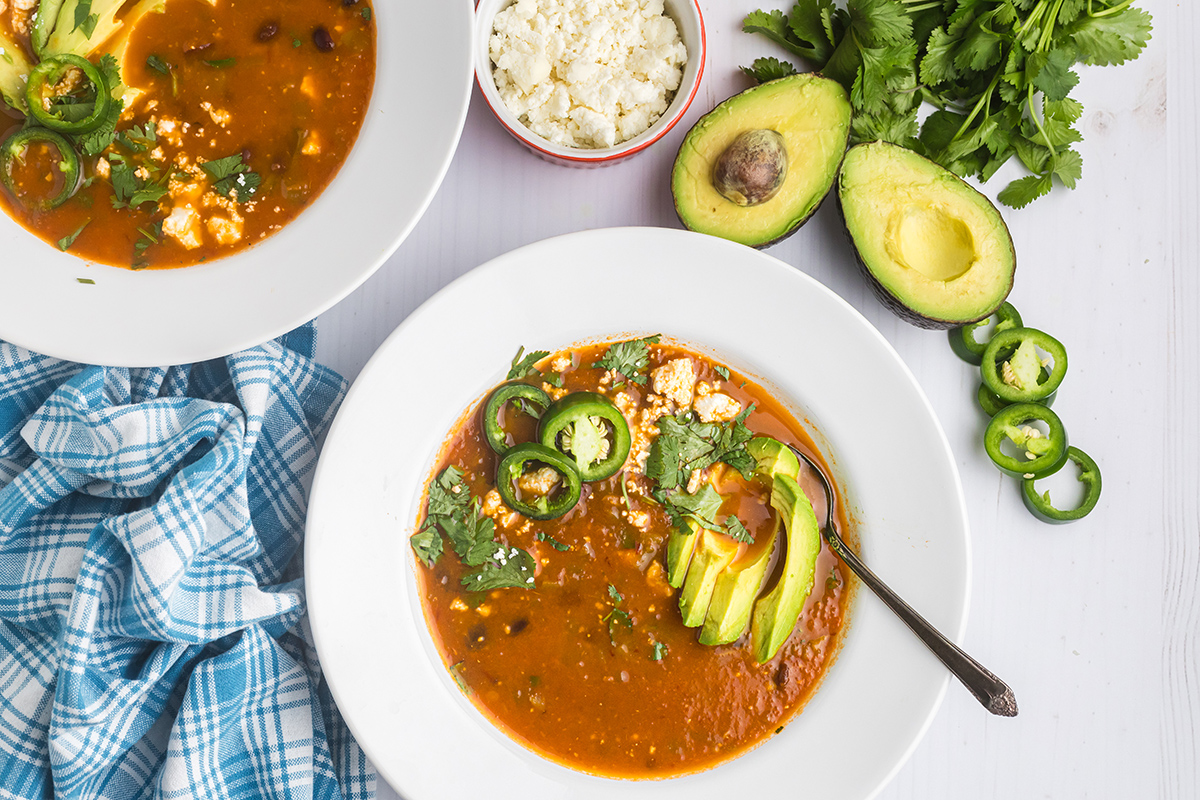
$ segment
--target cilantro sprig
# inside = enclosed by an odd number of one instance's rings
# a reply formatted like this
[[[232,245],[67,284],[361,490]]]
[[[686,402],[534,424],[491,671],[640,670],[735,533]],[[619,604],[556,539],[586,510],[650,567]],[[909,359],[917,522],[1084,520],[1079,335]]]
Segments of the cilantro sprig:
[[[550,354],[548,351],[536,350],[526,354],[522,345],[512,361],[506,380],[519,380],[538,373],[535,364]]]
[[[624,597],[613,584],[608,584],[608,591],[611,607],[609,613],[602,618],[603,622],[607,623],[610,641],[615,646],[615,634],[617,626],[622,626],[632,631],[633,625],[632,618],[628,612],[619,606],[624,602]]]
[[[214,190],[225,197],[234,199],[241,204],[252,200],[262,182],[259,174],[250,170],[249,166],[243,163],[241,154],[239,153],[216,160],[198,163],[200,167],[212,182]]]
[[[647,379],[643,372],[649,364],[649,345],[658,343],[661,339],[661,335],[657,335],[616,343],[609,347],[601,358],[592,364],[592,368],[601,368],[619,373],[624,379],[640,385],[646,385]],[[622,382],[614,385],[620,386]]]
[[[1073,189],[1082,175],[1083,159],[1073,145],[1083,139],[1076,126],[1084,108],[1069,95],[1080,79],[1073,69],[1075,64],[1118,65],[1137,58],[1151,36],[1151,16],[1127,0],[846,0],[844,9],[830,0],[797,0],[789,13],[754,11],[745,18],[742,30],[763,35],[847,87],[855,113],[852,132],[854,142],[882,140],[900,144],[932,159],[958,174],[986,181],[1015,156],[1031,174],[1013,181],[999,193],[999,201],[1018,209],[1049,193],[1056,183]],[[795,68],[774,58],[761,58],[743,70],[760,82],[783,77]],[[921,125],[917,115],[923,101],[937,108]]]
[[[428,567],[433,567],[444,553],[444,539],[448,540],[463,564],[476,569],[465,574],[460,581],[469,591],[485,591],[508,587],[533,588],[535,565],[531,555],[525,550],[505,545],[495,539],[494,521],[481,513],[481,502],[472,496],[463,478],[463,472],[455,466],[447,466],[428,488],[426,520],[419,531],[410,537],[410,544],[419,560]]]
[[[702,423],[693,411],[687,410],[673,416],[664,416],[658,421],[659,433],[651,446],[646,466],[646,474],[664,490],[672,490],[685,485],[693,470],[705,468],[720,461],[736,469],[749,480],[757,462],[744,446],[754,435],[745,425],[745,421],[754,408],[752,404],[728,422]]]

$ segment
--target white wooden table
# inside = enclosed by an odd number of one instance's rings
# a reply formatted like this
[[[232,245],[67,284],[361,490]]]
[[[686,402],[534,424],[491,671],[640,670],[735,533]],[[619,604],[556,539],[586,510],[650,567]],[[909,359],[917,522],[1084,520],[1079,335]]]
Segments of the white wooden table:
[[[982,419],[972,400],[979,376],[949,351],[945,335],[911,328],[876,303],[853,264],[830,203],[797,234],[768,252],[829,285],[864,313],[889,339],[919,379],[949,437],[962,474],[972,527],[974,580],[966,647],[1014,687],[1022,713],[1014,720],[992,718],[956,683],[912,758],[880,796],[889,800],[1084,798],[1194,800],[1200,796],[1200,385],[1200,176],[1197,169],[1197,50],[1200,16],[1194,0],[1138,0],[1155,18],[1154,40],[1138,62],[1122,67],[1082,70],[1084,179],[1074,193],[1060,189],[1021,212],[1006,211],[1021,265],[1011,298],[1028,323],[1059,336],[1071,353],[1070,373],[1056,405],[1076,442],[1099,460],[1106,489],[1099,510],[1081,523],[1056,528],[1035,521],[1022,505],[1015,482],[994,470],[981,448]],[[523,244],[581,229],[627,225],[676,226],[667,179],[675,150],[692,121],[747,83],[735,67],[773,50],[767,42],[740,32],[740,19],[758,0],[705,0],[710,54],[703,87],[687,117],[666,139],[635,160],[600,170],[572,170],[544,163],[526,152],[499,127],[476,92],[458,153],[429,211],[397,253],[367,284],[320,319],[320,358],[352,379],[389,332],[434,292],[477,265]],[[984,189],[993,197],[1010,173],[1004,172]],[[381,783],[380,798],[396,797]]]

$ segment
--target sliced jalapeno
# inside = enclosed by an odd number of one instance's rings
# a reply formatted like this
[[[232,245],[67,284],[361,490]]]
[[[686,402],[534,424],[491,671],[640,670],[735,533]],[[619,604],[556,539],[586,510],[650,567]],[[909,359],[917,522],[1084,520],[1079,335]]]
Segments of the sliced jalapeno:
[[[1026,403],[1007,406],[996,413],[985,430],[984,445],[989,456],[1000,470],[1010,475],[1032,479],[1043,477],[1051,474],[1060,468],[1067,458],[1068,443],[1066,431],[1059,417],[1047,407],[1038,404]],[[1003,452],[1002,445],[1006,438],[1023,450],[1023,457],[1012,457]],[[1028,423],[1040,420],[1048,426],[1048,433],[1044,435]]]
[[[73,135],[88,133],[99,127],[105,119],[111,102],[111,92],[97,68],[86,59],[72,54],[59,54],[47,58],[34,66],[29,75],[25,93],[30,115],[41,125],[52,130]],[[78,70],[85,76],[83,81],[60,93],[64,79],[72,70]]]
[[[1074,463],[1079,467],[1078,480],[1085,484],[1085,496],[1077,508],[1066,510],[1060,510],[1051,503],[1049,490],[1039,495],[1035,487],[1036,478],[1027,478],[1022,481],[1022,493],[1026,507],[1038,518],[1049,523],[1060,524],[1078,520],[1088,515],[1097,505],[1102,489],[1101,473],[1095,461],[1080,449],[1072,446],[1067,449],[1067,460]]]
[[[1066,350],[1060,342],[1042,331],[1030,328],[1013,328],[993,336],[984,353],[981,368],[983,383],[1002,400],[1011,403],[1026,403],[1044,401],[1056,391],[1064,378],[1068,364]],[[1038,349],[1048,352],[1052,363],[1042,361]]]
[[[533,442],[514,445],[503,454],[497,468],[497,488],[503,502],[511,509],[531,519],[540,520],[552,519],[564,515],[578,503],[581,493],[581,480],[572,460],[552,448]],[[549,470],[552,474],[542,471]]]
[[[980,321],[958,328],[949,329],[948,334],[951,347],[959,357],[971,364],[980,365],[985,351],[992,338],[1001,332],[1023,326],[1021,316],[1010,303],[1004,302],[994,314]],[[977,331],[988,324],[995,317],[996,323],[987,341],[980,342],[975,335]]]
[[[988,416],[994,416],[1002,409],[1012,404],[1000,398],[985,385],[980,383],[977,393],[977,400],[979,405]],[[1048,407],[1052,406],[1056,397],[1055,393],[1035,402]],[[1045,377],[1049,375],[1048,371],[1043,370]]]
[[[557,401],[547,409],[540,422],[538,438],[541,443],[571,458],[584,481],[591,482],[607,478],[621,469],[629,453],[631,439],[628,425],[619,409],[605,396],[590,392],[574,392]]]
[[[71,144],[60,134],[41,128],[25,128],[12,136],[0,148],[0,182],[24,205],[32,210],[43,211],[57,207],[70,198],[77,190],[80,182],[81,168],[80,159]],[[40,200],[27,198],[18,188],[13,172],[14,164],[24,164],[26,154],[29,145],[43,143],[57,150],[59,156],[58,167],[62,175],[62,188],[54,196]]]
[[[484,432],[488,443],[495,452],[502,454],[509,450],[508,435],[504,429],[502,417],[505,405],[511,402],[515,405],[528,404],[536,407],[537,415],[543,413],[551,404],[551,398],[541,389],[531,385],[519,382],[508,382],[497,387],[487,399],[484,410]]]

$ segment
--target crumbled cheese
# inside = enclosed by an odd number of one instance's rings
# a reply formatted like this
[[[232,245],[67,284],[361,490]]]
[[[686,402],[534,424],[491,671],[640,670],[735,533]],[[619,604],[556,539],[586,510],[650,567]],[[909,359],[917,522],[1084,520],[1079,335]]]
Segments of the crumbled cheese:
[[[555,357],[551,363],[551,369],[556,372],[563,372],[569,369],[573,366],[572,357],[570,353],[566,353]]]
[[[164,234],[175,239],[186,249],[190,250],[202,246],[200,215],[189,205],[181,205],[175,207],[169,216],[164,220],[162,230]]]
[[[241,239],[243,230],[241,218],[235,220],[219,215],[214,215],[207,220],[206,227],[209,233],[216,239],[219,244],[226,245],[235,243]]]
[[[560,476],[553,468],[546,466],[532,472],[522,474],[518,479],[518,486],[522,492],[545,496],[560,482]]]
[[[724,394],[718,393],[699,397],[695,403],[695,410],[701,421],[707,423],[728,421],[736,417],[742,410],[741,404],[736,400]]]
[[[312,73],[305,75],[301,82],[300,87],[301,92],[313,99],[317,99],[319,92],[316,85],[316,81]]]
[[[319,137],[315,131],[310,131],[306,136],[300,152],[305,155],[315,155],[320,153],[321,149]]]
[[[500,510],[502,503],[501,497],[498,491],[493,488],[488,491],[483,498],[482,507],[482,514],[489,517],[493,516]]]
[[[583,148],[607,148],[641,134],[663,115],[681,83],[687,52],[674,21],[664,14],[663,0],[519,0],[496,15],[489,47],[497,90],[506,106],[535,133],[558,145]]]
[[[28,32],[30,23],[33,15],[33,9],[38,5],[38,0],[13,0],[12,6],[11,25],[14,33],[21,34]]]
[[[221,127],[225,127],[232,117],[228,111],[214,107],[211,103],[205,101],[200,104],[202,109],[206,111],[212,120]]]
[[[671,400],[681,409],[691,406],[694,386],[696,378],[693,364],[689,358],[682,357],[673,360],[652,371],[653,387],[655,392]]]
[[[111,172],[111,168],[110,164],[106,158],[101,158],[96,160],[94,169],[97,176],[103,179],[109,179]]]

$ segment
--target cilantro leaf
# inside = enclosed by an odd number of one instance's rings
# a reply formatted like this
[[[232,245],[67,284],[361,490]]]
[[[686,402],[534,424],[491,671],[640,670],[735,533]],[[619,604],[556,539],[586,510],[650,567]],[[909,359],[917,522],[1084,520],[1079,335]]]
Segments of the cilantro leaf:
[[[649,365],[649,345],[658,343],[662,338],[659,334],[640,339],[620,342],[611,345],[599,360],[592,364],[592,368],[600,368],[618,373],[626,379],[639,385],[646,385],[647,379],[641,372]]]
[[[536,566],[532,557],[527,551],[515,547],[509,548],[498,546],[496,550],[479,570],[464,575],[461,580],[462,585],[472,591],[488,591],[501,588],[532,588],[535,580],[534,573]]]
[[[742,72],[749,76],[759,83],[764,83],[798,73],[792,64],[772,57],[762,57],[755,60],[750,67],[741,67]]]
[[[650,658],[654,661],[662,661],[663,657],[668,653],[668,647],[664,643],[657,641],[652,641],[652,652]]]
[[[410,543],[418,559],[427,567],[432,568],[440,557],[443,551],[443,541],[435,528],[424,528],[410,537]]]
[[[235,57],[227,57],[227,58],[212,60],[205,60],[204,63],[212,68],[223,69],[230,67],[236,64],[237,60]]]
[[[692,411],[685,411],[673,417],[665,416],[658,420],[659,434],[652,443],[646,466],[646,475],[656,482],[661,489],[670,490],[685,484],[692,471],[722,461],[737,469],[748,479],[755,468],[755,459],[745,450],[745,445],[753,435],[745,425],[745,420],[754,407],[750,406],[742,411],[735,419],[725,423],[700,423]]]
[[[755,538],[736,515],[731,515],[726,519],[724,532],[737,541],[745,543],[753,543]]]
[[[163,75],[169,75],[171,70],[171,66],[156,54],[152,54],[146,58],[147,67]]]
[[[561,552],[569,551],[571,549],[570,545],[564,544],[548,534],[540,531],[535,533],[535,540],[545,542],[558,551]]]
[[[632,630],[633,624],[630,614],[618,606],[625,600],[623,596],[611,582],[608,586],[608,592],[612,605],[609,613],[602,617],[602,621],[607,623],[611,643],[615,646],[615,629],[618,624]]]
[[[1118,65],[1137,58],[1151,37],[1151,16],[1143,10],[1130,6],[1118,13],[1104,16],[1084,16],[1067,28],[1067,32],[1077,49],[1080,62],[1091,65]]]
[[[1063,47],[1046,54],[1036,53],[1030,56],[1027,62],[1027,73],[1031,73],[1030,79],[1035,87],[1043,92],[1047,100],[1063,101],[1079,81],[1078,75],[1070,69],[1075,61],[1074,54],[1069,52]]]
[[[74,243],[83,230],[93,221],[89,218],[82,223],[77,229],[57,241],[57,245],[61,251],[67,251]]]
[[[537,362],[550,355],[549,351],[533,351],[523,356],[525,347],[521,346],[511,362],[511,367],[505,380],[517,380],[522,379],[538,372],[534,366]]]
[[[1013,181],[998,194],[998,201],[1010,207],[1020,209],[1028,205],[1036,199],[1049,193],[1052,187],[1051,177],[1047,175],[1031,175]]]
[[[198,163],[201,168],[213,183],[214,190],[227,197],[234,197],[240,204],[249,201],[261,183],[261,177],[242,162],[242,157],[240,153],[212,161]]]

